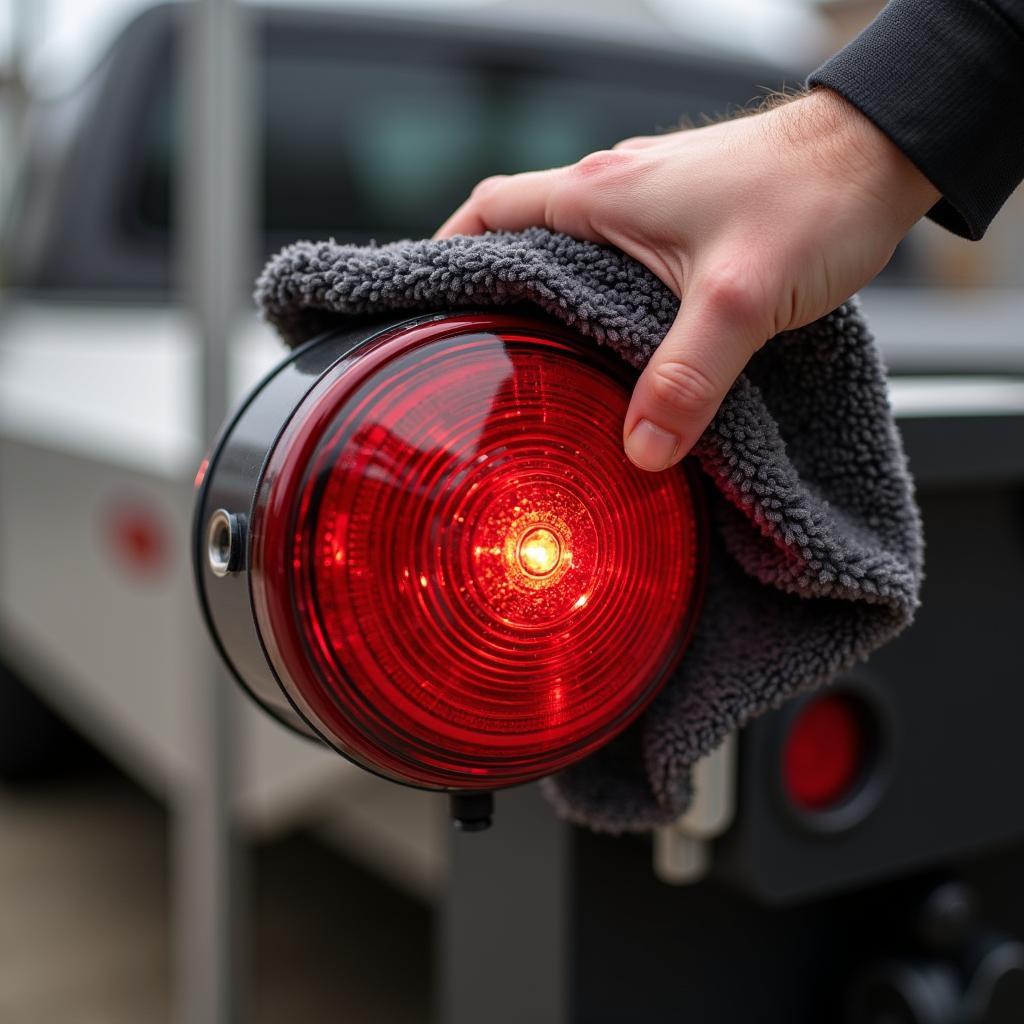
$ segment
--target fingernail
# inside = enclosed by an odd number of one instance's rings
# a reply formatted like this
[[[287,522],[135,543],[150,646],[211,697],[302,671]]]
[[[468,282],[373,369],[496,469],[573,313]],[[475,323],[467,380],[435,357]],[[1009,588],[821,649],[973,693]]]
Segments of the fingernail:
[[[650,471],[659,471],[669,467],[677,453],[681,442],[679,437],[645,419],[640,419],[628,436],[625,443],[625,451],[630,460],[640,468]]]

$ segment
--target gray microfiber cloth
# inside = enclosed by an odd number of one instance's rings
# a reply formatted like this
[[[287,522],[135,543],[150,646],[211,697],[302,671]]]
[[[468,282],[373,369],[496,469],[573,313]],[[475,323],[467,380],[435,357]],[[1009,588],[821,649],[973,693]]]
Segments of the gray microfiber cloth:
[[[735,384],[693,452],[711,484],[712,554],[707,596],[694,638],[680,668],[640,721],[595,755],[546,782],[547,793],[564,817],[605,831],[643,831],[671,821],[691,802],[691,766],[732,731],[766,710],[830,681],[900,632],[913,618],[922,577],[923,535],[902,448],[892,417],[879,353],[855,305],[850,302],[807,327],[779,335],[758,353]],[[535,228],[520,232],[362,247],[325,242],[293,244],[272,259],[258,280],[256,298],[265,316],[293,346],[355,314],[532,304],[641,369],[671,326],[680,303],[646,268],[618,251]]]

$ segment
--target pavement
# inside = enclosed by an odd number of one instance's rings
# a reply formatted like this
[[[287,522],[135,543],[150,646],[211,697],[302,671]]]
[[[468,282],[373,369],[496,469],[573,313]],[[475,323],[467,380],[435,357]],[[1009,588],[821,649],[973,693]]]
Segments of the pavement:
[[[78,777],[13,787],[0,785],[0,1023],[13,1024],[160,1024],[171,1020],[170,908],[167,817],[161,806],[112,769],[100,768]],[[431,1018],[432,916],[429,909],[354,865],[311,837],[297,834],[254,849],[250,859],[252,964],[246,1019],[255,1024],[279,1024],[283,1020],[356,1024],[427,1024]]]

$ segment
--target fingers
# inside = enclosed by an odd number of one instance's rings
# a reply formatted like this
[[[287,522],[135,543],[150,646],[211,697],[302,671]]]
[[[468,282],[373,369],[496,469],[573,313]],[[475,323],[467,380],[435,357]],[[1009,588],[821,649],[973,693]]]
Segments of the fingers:
[[[625,453],[640,468],[656,472],[675,464],[691,449],[716,412],[724,396],[753,353],[766,341],[777,318],[766,296],[775,289],[758,287],[758,275],[749,260],[735,257],[751,248],[734,238],[712,258],[689,229],[692,225],[676,223],[677,249],[695,246],[704,269],[692,276],[677,320],[636,384],[623,427]],[[518,230],[535,224],[593,241],[604,241],[591,225],[600,224],[612,242],[629,251],[618,236],[617,219],[636,220],[637,199],[651,192],[645,173],[652,162],[648,155],[653,139],[626,140],[620,149],[593,153],[571,167],[484,180],[434,236],[440,238],[500,229]],[[632,253],[676,291],[683,283],[676,266],[691,262],[675,249],[669,262],[655,251]]]
[[[693,282],[673,327],[655,353],[636,385],[624,424],[624,444],[627,456],[640,468],[657,472],[673,465],[689,452],[713,417],[726,394],[755,351],[770,336],[763,304],[759,301],[757,289],[734,274],[724,274],[713,281]]]
[[[541,226],[582,239],[598,242],[607,241],[594,226],[596,217],[611,210],[620,213],[624,204],[635,196],[644,165],[638,153],[627,149],[599,151],[589,154],[571,166],[509,176],[488,178],[480,183],[469,198],[436,233],[435,238],[447,238],[457,234],[476,234],[489,230],[519,230],[532,226]]]
[[[469,196],[449,217],[433,235],[433,239],[442,239],[451,237],[455,235],[475,235],[484,233],[487,229],[482,220],[473,207],[473,197]]]
[[[568,230],[566,219],[557,203],[553,201],[564,176],[564,167],[550,170],[488,178],[478,184],[470,196],[435,234],[434,238],[447,238],[457,234],[478,234],[490,230],[518,230],[532,226],[544,226],[554,230]]]

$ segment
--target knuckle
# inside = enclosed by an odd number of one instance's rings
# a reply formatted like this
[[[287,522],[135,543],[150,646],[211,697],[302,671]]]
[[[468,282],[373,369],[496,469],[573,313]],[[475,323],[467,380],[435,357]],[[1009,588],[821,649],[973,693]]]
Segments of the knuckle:
[[[718,387],[706,373],[692,364],[679,360],[666,360],[651,367],[650,387],[652,395],[660,404],[677,413],[686,414],[705,408],[718,398]]]
[[[506,179],[506,176],[500,175],[494,175],[483,179],[476,184],[471,193],[471,200],[478,201],[485,199],[494,192],[499,185]]]
[[[577,180],[591,181],[610,178],[630,177],[638,172],[639,164],[636,154],[628,149],[611,149],[593,152],[584,157],[572,166],[572,171]]]
[[[716,312],[720,313],[734,320],[749,321],[759,316],[762,304],[762,289],[759,284],[758,277],[751,268],[740,262],[730,262],[719,265],[703,276],[700,287],[703,302]]]

